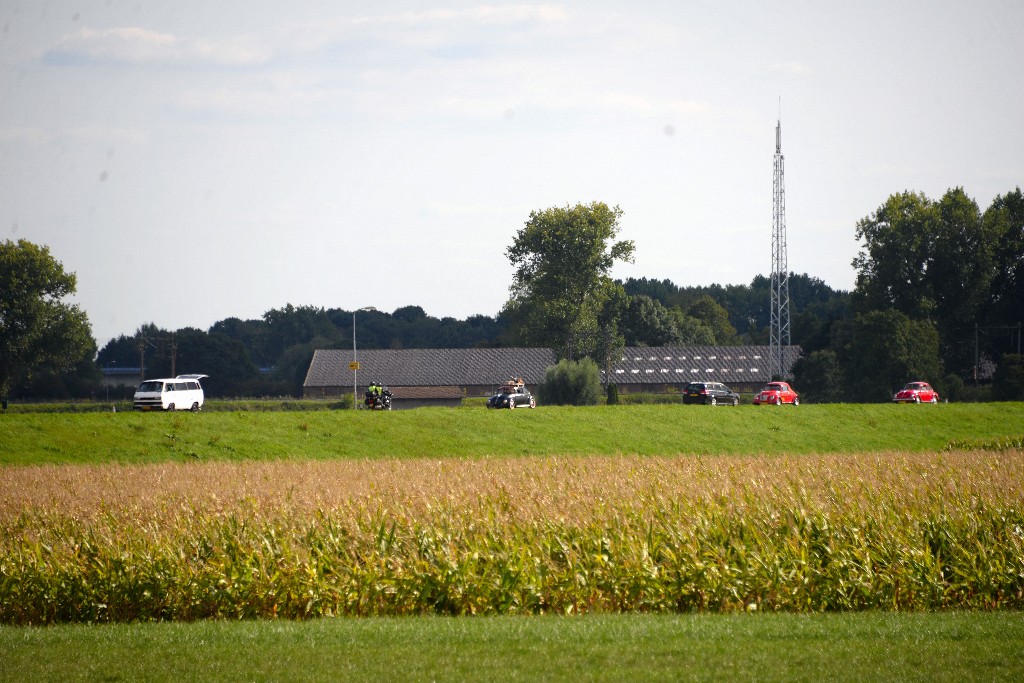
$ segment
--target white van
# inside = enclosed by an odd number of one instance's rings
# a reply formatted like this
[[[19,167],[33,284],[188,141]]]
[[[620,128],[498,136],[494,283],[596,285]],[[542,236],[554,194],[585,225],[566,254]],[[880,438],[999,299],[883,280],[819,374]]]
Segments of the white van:
[[[195,413],[201,409],[204,401],[204,392],[198,380],[208,377],[204,374],[185,374],[173,378],[144,380],[139,386],[134,395],[134,409],[146,411],[158,409],[163,410],[190,410]]]

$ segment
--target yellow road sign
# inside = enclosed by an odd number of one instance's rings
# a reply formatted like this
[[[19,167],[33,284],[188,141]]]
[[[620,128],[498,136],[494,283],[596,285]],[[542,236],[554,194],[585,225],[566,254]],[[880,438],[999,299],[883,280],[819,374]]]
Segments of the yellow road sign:
[[[360,367],[360,363],[358,361],[354,361],[349,363],[349,369],[355,371],[357,371],[361,369]]]

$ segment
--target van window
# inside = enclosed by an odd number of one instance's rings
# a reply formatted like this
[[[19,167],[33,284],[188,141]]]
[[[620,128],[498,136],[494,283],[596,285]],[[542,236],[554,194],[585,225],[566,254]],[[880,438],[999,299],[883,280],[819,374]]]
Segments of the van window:
[[[177,382],[175,383],[174,384],[174,390],[177,391],[186,391],[187,387],[185,382]]]
[[[190,381],[186,383],[186,385],[189,390],[199,390],[200,388],[199,384],[198,383],[193,381]]]
[[[162,391],[162,382],[156,381],[145,381],[139,386],[138,391],[141,392],[158,392]]]

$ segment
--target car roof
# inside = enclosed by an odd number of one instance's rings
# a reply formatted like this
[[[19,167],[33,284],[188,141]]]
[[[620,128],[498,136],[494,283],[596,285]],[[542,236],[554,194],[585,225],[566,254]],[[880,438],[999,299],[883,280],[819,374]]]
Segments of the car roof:
[[[193,379],[198,380],[198,379],[208,377],[207,375],[179,375],[173,378],[151,378],[143,380],[143,382],[179,382],[185,380]]]

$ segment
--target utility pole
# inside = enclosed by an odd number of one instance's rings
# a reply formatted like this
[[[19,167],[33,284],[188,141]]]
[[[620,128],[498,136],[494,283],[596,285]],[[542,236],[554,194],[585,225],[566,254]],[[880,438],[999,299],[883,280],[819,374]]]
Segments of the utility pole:
[[[787,251],[785,209],[784,158],[781,150],[781,116],[776,126],[776,148],[774,161],[771,289],[770,338],[769,363],[772,376],[785,377],[785,349],[791,345],[790,320],[790,305],[788,281],[789,277]]]
[[[176,371],[176,334],[172,333],[170,348],[171,371],[170,376],[175,377],[177,376]]]

